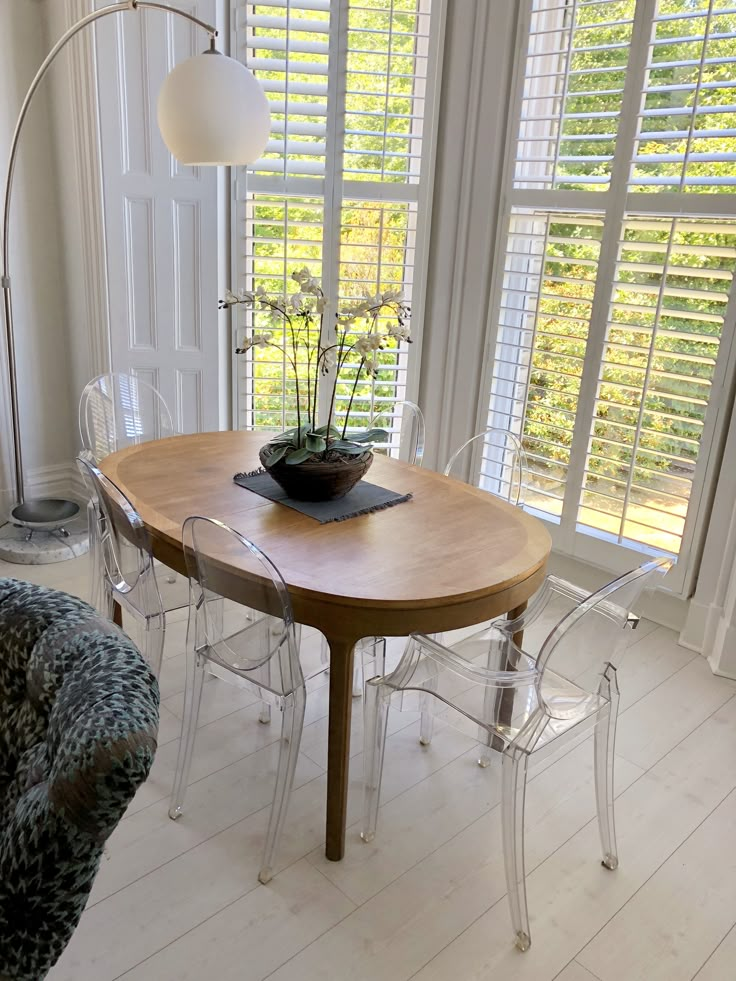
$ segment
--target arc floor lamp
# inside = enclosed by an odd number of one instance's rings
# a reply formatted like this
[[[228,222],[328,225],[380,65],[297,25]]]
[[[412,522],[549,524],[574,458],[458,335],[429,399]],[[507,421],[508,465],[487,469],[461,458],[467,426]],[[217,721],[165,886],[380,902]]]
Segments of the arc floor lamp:
[[[20,134],[33,96],[53,61],[70,40],[87,26],[110,14],[147,9],[169,12],[187,19],[202,28],[210,37],[210,49],[178,64],[164,80],[158,99],[158,123],[165,145],[181,163],[188,165],[243,165],[258,159],[264,150],[270,134],[270,116],[268,100],[252,73],[241,63],[220,53],[215,46],[216,28],[188,13],[168,4],[143,0],[124,0],[94,10],[70,27],[51,49],[39,68],[23,101],[12,138],[5,188],[2,233],[2,286],[8,361],[9,391],[11,408],[16,504],[11,508],[10,519],[14,524],[34,528],[57,529],[73,517],[79,509],[76,503],[60,500],[25,500],[22,446],[20,426],[9,251],[11,195]]]

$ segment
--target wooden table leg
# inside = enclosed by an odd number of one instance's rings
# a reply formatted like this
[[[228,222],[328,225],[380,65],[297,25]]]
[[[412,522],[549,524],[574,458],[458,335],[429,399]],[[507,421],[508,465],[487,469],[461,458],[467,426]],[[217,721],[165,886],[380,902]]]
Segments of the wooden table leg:
[[[513,688],[505,688],[497,691],[495,711],[497,721],[502,725],[510,725],[512,718],[515,692]],[[525,601],[509,612],[507,616],[509,620],[514,620],[523,614],[527,607],[527,602]],[[514,634],[512,638],[515,646],[522,649],[523,635],[523,630]],[[502,751],[503,747],[502,741],[495,736],[491,744],[493,748]],[[502,670],[511,670],[516,667],[507,661]]]
[[[344,857],[349,775],[349,761],[353,674],[353,643],[328,637],[330,656],[328,748],[326,823],[326,857],[332,861],[339,861]]]
[[[122,628],[123,623],[122,618],[122,610],[121,606],[117,601],[113,601],[113,623]]]
[[[526,611],[528,604],[526,600],[508,613],[508,620],[514,620],[521,616]],[[524,632],[521,630],[514,634],[512,639],[514,643],[518,648],[522,648]]]

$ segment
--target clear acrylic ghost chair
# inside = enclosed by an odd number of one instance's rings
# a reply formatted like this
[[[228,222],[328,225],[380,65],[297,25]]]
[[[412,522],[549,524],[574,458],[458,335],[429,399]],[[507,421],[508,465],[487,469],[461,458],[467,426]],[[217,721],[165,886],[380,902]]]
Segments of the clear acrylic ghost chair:
[[[444,470],[445,475],[468,481],[514,505],[522,506],[524,502],[525,488],[527,481],[527,463],[525,451],[518,437],[503,430],[490,428],[469,439],[453,453]]]
[[[375,453],[398,457],[413,465],[422,466],[425,444],[425,423],[423,413],[417,404],[408,400],[395,402],[391,407],[377,408],[369,424],[370,429],[383,429],[389,433],[388,440],[374,444],[373,449]]]
[[[165,611],[155,574],[149,534],[136,510],[120,489],[101,472],[96,465],[83,456],[78,456],[77,462],[86,484],[93,489],[99,512],[98,524],[100,565],[103,590],[101,609],[112,620],[115,602],[142,627],[142,640],[138,644],[156,676],[160,673],[165,634]]]
[[[301,741],[306,697],[298,643],[289,594],[280,573],[266,555],[236,531],[214,519],[192,515],[183,525],[183,543],[190,580],[190,609],[186,687],[181,739],[168,815],[175,820],[181,816],[193,752],[206,665],[211,661],[233,674],[264,701],[282,711],[282,725],[276,784],[259,879],[264,884],[272,878],[274,859],[285,820]],[[247,573],[249,608],[228,602],[223,618],[220,614],[223,593],[227,595],[227,564],[237,564],[242,583],[242,569]]]
[[[550,576],[545,582],[539,599],[504,632],[492,624],[450,649],[422,634],[410,638],[400,663],[391,674],[368,680],[365,695],[363,840],[372,841],[376,829],[389,704],[404,710],[428,709],[481,741],[481,754],[496,751],[501,755],[503,850],[511,918],[517,946],[525,951],[531,943],[526,894],[524,858],[524,806],[528,764],[532,755],[555,751],[566,741],[576,740],[587,728],[594,727],[595,781],[599,828],[604,866],[614,870],[618,864],[614,819],[614,745],[619,695],[616,671],[628,642],[629,629],[639,623],[632,610],[643,590],[672,566],[670,558],[649,561],[590,595]],[[527,628],[561,589],[561,599],[572,608],[552,628],[536,650],[522,650],[514,645],[511,634]]]
[[[451,456],[443,472],[447,476],[463,480],[472,477],[470,482],[516,506],[523,506],[527,476],[527,464],[526,455],[520,440],[512,433],[490,427],[466,441]],[[432,733],[433,720],[430,714],[423,713],[422,720],[423,741],[430,742]],[[480,454],[481,465],[476,454]],[[443,637],[435,637],[441,641]]]
[[[174,435],[172,416],[162,395],[151,385],[133,375],[121,373],[107,373],[92,379],[85,387],[81,395],[78,409],[80,434],[83,447],[93,462],[98,463],[106,456],[128,446]],[[100,515],[93,495],[87,506],[91,580],[90,603],[101,610],[101,562],[99,544],[99,527]],[[172,585],[175,581],[175,575],[169,572],[167,582]],[[187,604],[183,594],[179,599],[179,606]]]
[[[106,456],[127,446],[175,435],[171,414],[163,396],[151,385],[135,376],[122,373],[107,373],[92,379],[85,387],[80,398],[79,409],[79,426],[83,447],[92,453],[98,463]]]
[[[422,466],[425,446],[425,421],[420,407],[413,401],[405,400],[393,403],[391,407],[384,407],[372,416],[368,428],[386,430],[389,434],[389,440],[372,445],[374,452],[384,455],[399,457],[412,465]],[[363,693],[363,679],[384,671],[386,647],[386,639],[381,637],[368,637],[357,643],[355,651],[353,686],[353,697],[360,697]],[[321,652],[322,665],[329,666],[329,648],[323,638]]]

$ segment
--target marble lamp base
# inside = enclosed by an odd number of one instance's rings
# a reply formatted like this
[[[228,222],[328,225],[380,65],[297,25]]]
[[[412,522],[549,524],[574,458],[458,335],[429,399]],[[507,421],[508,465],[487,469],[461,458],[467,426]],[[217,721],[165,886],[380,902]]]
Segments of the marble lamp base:
[[[66,524],[67,537],[59,530],[54,531],[34,530],[9,523],[0,529],[0,560],[21,565],[37,565],[55,563],[81,556],[88,552],[89,546],[88,532],[86,514],[80,514]]]

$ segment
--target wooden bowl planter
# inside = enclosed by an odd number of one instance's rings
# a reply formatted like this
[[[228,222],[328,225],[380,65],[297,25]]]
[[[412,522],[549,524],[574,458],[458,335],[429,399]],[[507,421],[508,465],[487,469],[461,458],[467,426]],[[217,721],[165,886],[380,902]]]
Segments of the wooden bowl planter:
[[[342,498],[361,480],[373,462],[373,452],[369,450],[359,455],[342,456],[336,451],[328,454],[328,459],[313,458],[302,463],[290,465],[281,460],[269,467],[265,461],[269,453],[270,448],[268,444],[259,450],[261,463],[273,479],[280,485],[291,499],[305,501],[326,501]]]

